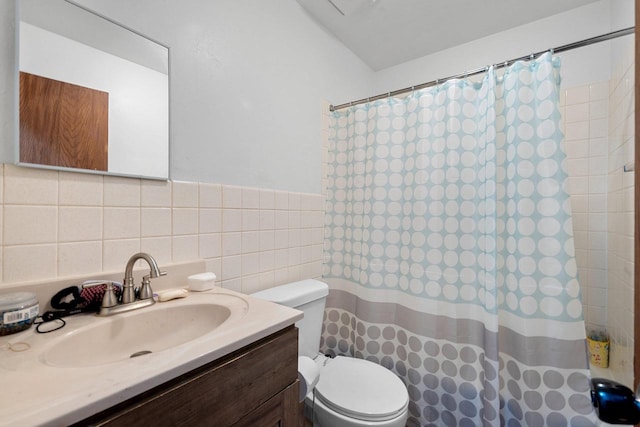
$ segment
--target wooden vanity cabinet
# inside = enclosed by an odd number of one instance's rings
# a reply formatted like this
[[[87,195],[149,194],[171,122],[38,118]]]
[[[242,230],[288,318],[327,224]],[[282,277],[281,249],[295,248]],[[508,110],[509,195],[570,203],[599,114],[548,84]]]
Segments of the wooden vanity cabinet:
[[[297,355],[298,345],[298,331],[293,325],[220,359],[212,362],[75,424],[77,426],[127,426],[201,426],[222,427],[226,426],[259,427],[282,427],[302,425],[303,419],[298,402]]]

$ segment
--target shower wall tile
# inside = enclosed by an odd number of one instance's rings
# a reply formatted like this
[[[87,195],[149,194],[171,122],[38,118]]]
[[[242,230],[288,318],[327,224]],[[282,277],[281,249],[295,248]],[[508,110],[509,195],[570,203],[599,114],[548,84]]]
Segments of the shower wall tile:
[[[634,160],[634,92],[633,88],[634,76],[634,55],[633,40],[626,45],[627,52],[621,62],[614,67],[613,75],[609,85],[609,124],[607,204],[607,220],[609,227],[607,253],[608,268],[607,275],[607,314],[606,322],[611,341],[609,377],[632,388],[633,368],[634,329],[633,313],[634,287],[633,280],[634,258],[634,172],[623,172],[624,165]]]
[[[604,99],[595,101],[589,103],[589,120],[600,119],[608,119],[609,115],[609,108],[608,99]]]
[[[571,204],[573,216],[574,240],[579,279],[581,284],[585,321],[588,329],[606,329],[607,297],[606,293],[607,281],[607,205],[607,190],[609,122],[608,114],[609,108],[609,82],[605,81],[565,89],[561,105],[563,118],[567,158],[567,167],[569,175],[567,188],[571,196]]]
[[[609,91],[610,81],[604,81],[602,82],[594,83],[589,85],[589,91],[590,93],[589,98],[591,102],[600,100],[604,100],[608,106],[609,96]]]
[[[566,89],[565,94],[565,101],[567,106],[589,102],[589,85],[583,85]]]
[[[24,281],[123,271],[129,256],[140,251],[150,252],[160,265],[203,258],[209,270],[217,273],[219,285],[240,291],[252,292],[294,280],[321,276],[324,211],[324,197],[317,194],[304,194],[275,190],[231,186],[209,183],[159,181],[24,168],[0,164],[0,288],[5,284],[13,286]]]
[[[567,105],[565,110],[564,123],[566,124],[584,121],[589,120],[589,104],[585,102],[586,103]]]
[[[581,139],[583,140],[566,141],[565,146],[567,154],[571,160],[575,159],[588,158],[590,149],[589,140],[587,139]]]
[[[621,63],[615,65],[611,80],[569,88],[561,93],[561,101],[569,177],[567,187],[572,199],[574,237],[579,280],[581,284],[585,319],[587,330],[606,330],[611,338],[610,369],[606,376],[630,386],[633,364],[633,241],[634,173],[623,173],[623,166],[634,159],[634,63],[633,39],[627,44],[628,51]]]

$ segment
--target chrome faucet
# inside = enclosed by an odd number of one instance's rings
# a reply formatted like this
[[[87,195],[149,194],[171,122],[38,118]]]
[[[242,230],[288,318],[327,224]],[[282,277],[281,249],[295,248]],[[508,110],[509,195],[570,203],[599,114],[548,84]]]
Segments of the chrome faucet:
[[[153,257],[146,253],[136,253],[128,261],[125,270],[125,276],[123,281],[122,296],[122,300],[119,304],[113,290],[113,285],[109,283],[106,290],[99,313],[100,316],[106,316],[123,312],[137,309],[154,304],[153,293],[151,286],[151,279],[166,275],[167,273],[159,270],[157,263]],[[150,268],[150,274],[143,276],[142,285],[138,291],[137,300],[133,280],[133,268],[135,264],[140,259],[146,260]]]

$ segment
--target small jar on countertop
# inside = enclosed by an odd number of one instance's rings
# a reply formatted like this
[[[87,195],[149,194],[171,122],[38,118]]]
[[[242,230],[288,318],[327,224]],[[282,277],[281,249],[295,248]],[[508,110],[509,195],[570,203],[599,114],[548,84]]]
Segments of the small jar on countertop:
[[[0,294],[0,336],[7,335],[22,331],[29,328],[39,313],[39,305],[38,300],[35,294],[30,292],[12,292],[14,293]]]

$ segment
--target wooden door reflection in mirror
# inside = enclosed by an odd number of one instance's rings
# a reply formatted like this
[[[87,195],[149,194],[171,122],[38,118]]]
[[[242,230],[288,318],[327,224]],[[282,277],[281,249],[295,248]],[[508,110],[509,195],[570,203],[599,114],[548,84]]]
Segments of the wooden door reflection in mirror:
[[[108,171],[108,121],[109,93],[28,73],[20,72],[20,162],[103,171]]]

